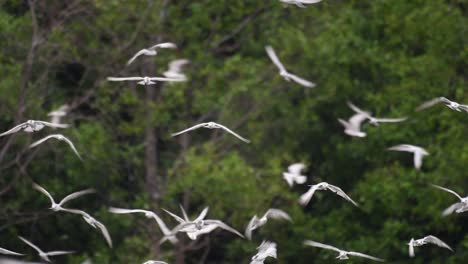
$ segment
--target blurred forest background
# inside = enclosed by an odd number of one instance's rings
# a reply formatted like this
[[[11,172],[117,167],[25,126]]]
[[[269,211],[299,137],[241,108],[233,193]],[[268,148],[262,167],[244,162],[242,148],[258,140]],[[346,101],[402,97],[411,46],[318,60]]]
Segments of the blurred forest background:
[[[0,139],[0,219],[1,247],[28,253],[25,259],[37,260],[35,253],[16,237],[21,234],[46,250],[76,250],[77,254],[56,258],[55,263],[80,263],[89,257],[95,263],[140,263],[150,258],[176,263],[248,263],[264,238],[278,243],[278,260],[270,259],[265,263],[332,263],[336,253],[301,245],[304,238],[384,258],[390,263],[464,263],[468,258],[468,214],[456,214],[443,218],[440,213],[457,198],[429,186],[437,183],[464,195],[468,194],[468,115],[439,105],[421,112],[413,111],[421,102],[441,96],[466,104],[468,100],[468,0],[327,0],[304,9],[272,0],[188,1],[173,0],[151,1],[99,0],[42,1],[0,0],[0,129],[4,131],[27,119],[48,120],[47,113],[66,103],[72,107],[64,122],[72,125],[71,129],[56,131],[46,128],[34,134],[20,133]],[[219,231],[200,237],[194,244],[183,234],[178,245],[158,244],[161,234],[155,222],[140,215],[115,215],[107,212],[109,206],[154,210],[171,228],[177,224],[161,208],[179,213],[179,202],[195,217],[206,205],[210,207],[208,218],[222,220],[242,232],[253,214],[261,214],[271,207],[283,209],[293,217],[293,224],[273,220],[255,233],[251,242],[227,232]],[[99,193],[74,200],[68,207],[86,210],[107,226],[114,242],[114,249],[108,248],[102,236],[76,215],[52,212],[47,198],[32,188],[33,181],[43,186],[59,199],[72,192],[94,187]],[[410,117],[406,122],[378,126],[364,125],[366,139],[346,136],[336,118],[349,118],[354,113],[346,105],[347,99],[381,117]],[[190,80],[182,83],[161,83],[147,88],[130,83],[107,83],[106,76],[161,76],[169,61],[178,58],[190,59],[190,64],[184,69]],[[338,185],[361,205],[357,208],[331,193],[319,192],[305,209],[298,204],[298,198],[310,185],[321,181]],[[272,45],[288,70],[318,84],[314,89],[308,89],[282,79],[264,51],[264,45]],[[202,129],[171,139],[170,134],[201,122],[220,122],[253,142],[247,145],[223,131]],[[456,253],[432,246],[417,248],[414,260],[408,257],[407,241],[430,234],[436,235],[453,247]],[[307,163],[308,184],[289,188],[280,175],[293,162]],[[424,146],[429,152],[420,171],[413,168],[411,154],[386,151],[388,147],[403,143]],[[64,143],[48,142],[35,149],[27,149],[30,143],[48,134],[59,132],[69,137],[83,157],[82,163]],[[179,50],[162,50],[156,57],[142,57],[128,67],[124,64],[138,50],[166,41],[177,43]],[[368,263],[360,259],[350,259],[348,263]]]

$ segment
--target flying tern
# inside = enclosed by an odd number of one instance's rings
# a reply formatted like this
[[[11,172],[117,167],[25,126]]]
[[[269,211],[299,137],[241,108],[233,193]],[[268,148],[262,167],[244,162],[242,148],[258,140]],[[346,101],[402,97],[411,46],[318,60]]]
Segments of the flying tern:
[[[375,126],[378,126],[380,122],[381,123],[391,123],[402,122],[408,119],[406,118],[408,117],[396,118],[381,118],[373,117],[370,112],[364,111],[359,108],[352,103],[348,101],[347,103],[350,108],[358,114],[364,114],[369,121],[369,123]]]
[[[425,149],[421,147],[408,144],[401,144],[388,148],[388,150],[398,151],[411,152],[412,152],[414,157],[413,156],[414,162],[414,167],[419,170],[421,168],[422,164],[423,157],[430,154],[425,150]]]
[[[301,184],[305,183],[307,179],[307,176],[301,175],[301,171],[306,167],[305,164],[301,163],[294,163],[288,167],[288,171],[287,172],[283,172],[283,178],[288,184],[291,188],[294,184],[294,183]]]
[[[66,116],[70,107],[66,104],[61,106],[57,109],[48,113],[48,117],[49,115],[51,118],[50,123],[55,124],[61,124],[61,119],[65,116]]]
[[[442,216],[446,216],[453,213],[453,212],[460,213],[467,211],[468,211],[468,196],[464,197],[464,198],[454,191],[444,187],[436,185],[431,185],[434,187],[455,195],[455,196],[461,201],[453,204],[443,211]]]
[[[453,249],[444,242],[435,236],[430,235],[420,239],[414,240],[412,237],[409,243],[408,242],[409,250],[409,255],[410,257],[414,257],[415,255],[414,251],[414,247],[421,246],[430,243],[437,245],[437,246],[446,248],[453,252]]]
[[[70,126],[66,124],[56,124],[48,122],[36,120],[29,120],[25,122],[16,126],[9,130],[1,134],[0,133],[0,137],[11,134],[15,133],[22,130],[25,132],[31,133],[42,129],[46,126],[54,128],[67,128]]]
[[[87,194],[95,193],[95,189],[88,189],[76,192],[73,193],[68,195],[64,198],[58,203],[57,204],[52,196],[46,189],[39,185],[35,183],[33,183],[33,188],[37,190],[42,193],[48,197],[51,203],[51,207],[48,209],[50,209],[56,212],[60,211],[64,211],[64,207],[62,207],[65,203],[72,200]]]
[[[269,218],[277,220],[286,220],[292,222],[292,220],[290,216],[285,212],[279,209],[271,208],[266,211],[266,212],[263,216],[259,218],[257,215],[254,215],[248,224],[245,231],[245,235],[247,239],[251,240],[252,235],[252,231],[266,224]]]
[[[323,0],[281,0],[279,1],[288,4],[293,4],[297,6],[298,7],[302,8],[306,8],[305,4],[313,4],[321,2]]]
[[[310,185],[311,188],[305,193],[301,195],[300,200],[299,198],[299,203],[304,206],[307,205],[313,196],[316,190],[328,190],[333,192],[350,202],[356,206],[358,206],[358,204],[351,199],[342,189],[336,186],[330,184],[326,182],[322,182],[315,185]]]
[[[49,256],[56,256],[60,255],[71,254],[75,252],[73,251],[57,251],[45,252],[31,242],[24,238],[20,236],[19,235],[19,239],[20,239],[25,243],[37,251],[41,259],[42,259],[47,262],[51,262],[51,259],[50,261]]]
[[[464,105],[448,99],[444,97],[438,97],[424,103],[417,108],[416,107],[416,111],[420,111],[431,107],[439,103],[443,103],[449,108],[453,110],[461,112],[462,111],[468,112],[468,105]]]
[[[164,76],[168,78],[179,79],[187,80],[185,79],[187,79],[186,75],[181,72],[183,66],[189,63],[189,60],[185,59],[176,59],[178,60],[174,60],[169,63],[169,69],[163,73]]]
[[[304,240],[304,245],[315,247],[317,247],[338,252],[339,254],[336,258],[341,260],[345,260],[349,259],[348,255],[350,256],[354,256],[371,259],[372,260],[383,262],[385,260],[378,258],[369,255],[357,252],[351,251],[345,251],[332,246],[313,241],[309,240]]]
[[[259,247],[257,247],[258,251],[258,253],[252,257],[250,264],[263,264],[266,258],[268,257],[277,258],[277,247],[276,243],[268,241],[263,241]]]
[[[108,82],[109,81],[137,81],[138,84],[143,85],[149,85],[154,84],[157,82],[180,82],[185,81],[184,79],[176,78],[156,77],[150,77],[144,76],[146,77],[107,77]]]
[[[222,129],[233,135],[246,143],[250,143],[250,141],[242,137],[234,132],[228,128],[220,124],[218,124],[214,122],[208,122],[206,123],[201,123],[199,124],[179,132],[175,133],[172,134],[172,137],[177,136],[184,133],[203,127],[203,128],[214,129]]]
[[[48,136],[47,136],[33,143],[29,146],[29,148],[33,148],[48,140],[52,138],[54,138],[61,141],[65,141],[70,147],[79,159],[82,160],[82,159],[71,140],[70,140],[66,137],[60,134],[53,134]]]

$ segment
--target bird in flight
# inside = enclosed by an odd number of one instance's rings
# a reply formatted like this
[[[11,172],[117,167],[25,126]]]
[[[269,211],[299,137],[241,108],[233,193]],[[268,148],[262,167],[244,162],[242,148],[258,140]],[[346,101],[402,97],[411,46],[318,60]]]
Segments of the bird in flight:
[[[189,60],[185,59],[178,59],[170,62],[168,66],[169,69],[163,73],[164,76],[168,78],[176,79],[180,79],[187,80],[187,79],[186,75],[181,72],[183,66],[189,63]]]
[[[467,211],[468,211],[468,196],[463,198],[459,194],[454,191],[444,187],[436,185],[431,185],[434,187],[455,195],[455,196],[461,201],[453,204],[443,211],[442,216],[446,216],[453,213],[453,212],[460,213]]]
[[[19,239],[20,239],[25,243],[34,249],[38,252],[40,258],[47,262],[51,262],[52,261],[48,258],[51,256],[56,256],[60,255],[71,254],[75,252],[73,251],[57,251],[45,252],[31,242],[24,238],[20,236],[19,235]]]
[[[54,138],[61,141],[65,141],[70,147],[79,159],[82,160],[82,159],[71,140],[70,140],[66,137],[60,134],[54,134],[47,136],[33,143],[29,146],[29,148],[33,148],[52,138]]]
[[[381,118],[373,117],[370,112],[364,111],[359,108],[352,103],[348,101],[347,103],[350,108],[358,114],[364,114],[369,121],[369,123],[375,126],[378,126],[380,122],[381,123],[389,123],[402,122],[408,119],[406,118],[408,117],[396,118]]]
[[[312,246],[313,247],[317,247],[338,252],[339,254],[336,258],[341,260],[345,260],[349,259],[348,255],[351,256],[355,256],[369,259],[382,262],[385,260],[378,258],[365,254],[357,252],[351,251],[345,251],[332,246],[313,241],[309,240],[304,240],[304,245]]]
[[[139,213],[143,213],[147,218],[151,219],[151,218],[155,220],[161,230],[161,231],[164,235],[164,239],[161,243],[165,241],[165,240],[169,240],[172,244],[177,244],[178,240],[175,235],[170,236],[171,232],[169,229],[160,217],[155,213],[151,211],[139,209],[127,209],[110,207],[109,212],[116,214],[126,214]]]
[[[177,136],[184,133],[203,127],[203,128],[214,129],[222,129],[233,135],[246,143],[250,143],[250,141],[242,137],[228,128],[220,124],[218,124],[214,122],[209,122],[205,123],[201,123],[199,124],[179,132],[174,133],[171,135],[172,137]]]
[[[323,0],[281,0],[279,1],[288,4],[293,4],[297,6],[298,7],[302,8],[306,8],[305,4],[313,4],[321,2]]]
[[[149,56],[153,56],[157,55],[158,48],[159,49],[164,49],[162,48],[169,49],[175,49],[177,48],[176,44],[168,42],[164,43],[157,44],[145,49],[143,49],[137,52],[127,63],[127,65],[129,65],[136,59],[140,56],[143,55]]]
[[[161,261],[150,260],[143,263],[144,264],[168,264],[167,262]]]
[[[322,182],[315,185],[310,185],[311,188],[305,193],[301,195],[300,200],[299,198],[299,203],[304,206],[307,205],[313,196],[316,190],[328,190],[333,192],[350,202],[354,204],[355,206],[359,205],[351,199],[342,189],[336,186],[329,184],[326,182]]]
[[[279,209],[271,208],[266,211],[266,212],[263,216],[259,218],[257,215],[254,215],[248,224],[245,231],[245,235],[247,239],[251,240],[252,235],[252,231],[266,224],[269,218],[277,220],[286,220],[292,222],[292,220],[290,216],[285,212]]]
[[[464,105],[448,99],[444,97],[438,97],[431,100],[425,102],[418,107],[417,106],[416,111],[420,111],[431,107],[439,103],[445,103],[447,107],[453,110],[461,112],[462,111],[468,112],[468,105]]]
[[[315,85],[315,84],[309,81],[299,77],[298,76],[288,72],[282,63],[281,63],[274,50],[271,46],[266,46],[265,49],[272,62],[274,63],[279,70],[279,74],[287,81],[291,81],[291,80],[303,86],[311,88],[316,86]]]
[[[182,79],[173,78],[157,77],[149,77],[145,76],[147,77],[107,77],[108,82],[109,81],[137,81],[138,84],[143,85],[151,85],[156,83],[157,82],[177,82],[186,81]]]
[[[53,210],[54,212],[63,211],[64,211],[62,206],[67,202],[87,194],[95,193],[95,190],[91,189],[88,189],[76,192],[73,193],[68,195],[64,198],[58,203],[57,204],[52,196],[46,189],[39,185],[35,183],[33,183],[33,188],[37,190],[42,193],[48,197],[51,203],[51,207],[49,209]]]
[[[368,120],[368,115],[363,113],[358,113],[356,114],[355,114],[347,121],[344,120],[339,118],[338,120],[345,128],[344,133],[351,136],[358,137],[366,137],[366,133],[362,131],[361,130],[361,125],[367,118]]]
[[[66,124],[56,124],[48,122],[36,120],[29,120],[25,122],[16,126],[9,130],[1,134],[0,133],[0,137],[11,134],[15,133],[22,130],[25,132],[31,133],[42,129],[46,126],[54,128],[67,128],[70,126]]]
[[[423,157],[430,154],[423,148],[418,146],[407,144],[401,144],[388,148],[388,150],[398,151],[411,152],[412,152],[414,157],[413,156],[414,162],[414,167],[419,170],[421,168],[422,164]]]
[[[430,235],[420,239],[414,240],[412,237],[409,243],[408,242],[409,250],[409,255],[410,257],[414,257],[415,255],[414,251],[414,247],[421,246],[430,243],[437,245],[437,246],[446,248],[453,252],[453,249],[444,242],[435,236]]]
[[[263,241],[259,247],[257,247],[258,251],[258,253],[251,258],[251,260],[250,264],[263,264],[266,258],[268,257],[277,258],[277,247],[276,243],[268,241]]]
[[[55,124],[61,124],[61,118],[62,118],[67,115],[69,108],[70,108],[69,105],[66,104],[61,106],[57,109],[48,113],[48,117],[49,115],[51,118],[50,123]]]
[[[294,183],[301,184],[305,183],[307,179],[307,176],[301,175],[301,171],[306,167],[305,164],[301,163],[294,163],[288,167],[288,171],[287,172],[283,172],[283,178],[288,184],[291,188],[294,184]]]

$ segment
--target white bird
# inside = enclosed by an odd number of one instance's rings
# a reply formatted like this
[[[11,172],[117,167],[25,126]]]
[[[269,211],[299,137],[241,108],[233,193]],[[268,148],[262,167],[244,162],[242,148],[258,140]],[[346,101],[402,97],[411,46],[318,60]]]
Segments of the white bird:
[[[53,134],[48,136],[47,136],[33,143],[29,146],[29,148],[33,148],[48,140],[52,138],[54,138],[61,141],[65,141],[70,147],[79,159],[82,160],[82,159],[71,140],[60,134]]]
[[[300,196],[299,203],[304,206],[307,205],[313,196],[316,190],[328,190],[333,192],[350,202],[354,204],[355,206],[359,205],[354,201],[340,188],[336,186],[329,184],[326,182],[322,182],[315,185],[310,185],[311,187],[308,191]]]
[[[360,127],[363,121],[364,122],[367,118],[368,120],[368,115],[363,113],[358,113],[354,115],[347,121],[344,120],[339,118],[338,120],[345,128],[344,133],[351,136],[358,137],[366,137],[366,133],[361,131]]]
[[[303,86],[311,88],[316,86],[315,85],[315,84],[307,80],[301,78],[296,75],[293,74],[288,72],[282,63],[281,63],[274,50],[271,46],[265,46],[265,49],[269,57],[279,70],[279,74],[287,81],[291,81],[291,80]]]
[[[293,4],[301,8],[306,8],[305,4],[313,4],[321,2],[323,0],[281,0],[279,1],[288,4]]]
[[[348,101],[347,103],[350,108],[358,114],[365,114],[367,119],[369,120],[369,123],[375,126],[378,126],[380,122],[381,123],[391,123],[402,122],[408,119],[406,118],[408,117],[396,118],[381,118],[373,117],[370,112],[364,111],[359,108],[352,103]]]
[[[435,105],[439,103],[445,103],[447,107],[453,110],[461,112],[462,110],[466,112],[468,112],[468,105],[466,105],[460,104],[454,101],[452,101],[444,97],[438,97],[424,103],[418,107],[417,106],[416,111],[420,111],[426,109]]]
[[[43,264],[43,262],[36,262],[24,261],[15,259],[7,258],[0,258],[0,263],[3,264]]]
[[[110,207],[109,212],[117,214],[126,214],[139,213],[143,213],[147,218],[154,219],[158,225],[165,238],[163,242],[168,239],[172,244],[176,244],[179,240],[173,234],[171,237],[171,232],[169,229],[160,217],[155,213],[151,211],[139,209],[127,209]]]
[[[51,207],[49,209],[53,210],[54,212],[63,211],[64,211],[62,206],[67,202],[87,194],[95,193],[95,189],[88,189],[76,192],[73,193],[68,195],[64,198],[58,203],[57,204],[52,196],[46,189],[35,183],[33,183],[33,188],[46,195],[49,199],[51,203]]]
[[[181,72],[183,66],[189,63],[189,60],[185,59],[179,59],[171,61],[168,65],[169,69],[163,73],[164,76],[168,78],[179,79],[187,80],[185,79],[187,79],[186,75]]]
[[[250,143],[250,141],[242,137],[234,132],[228,128],[220,124],[218,124],[214,122],[208,122],[206,123],[201,123],[199,124],[179,132],[175,133],[174,133],[171,135],[172,137],[177,136],[184,133],[203,127],[203,128],[214,129],[222,129],[233,135],[239,139],[247,143]]]
[[[250,264],[263,264],[266,258],[268,257],[277,258],[277,247],[276,243],[268,241],[263,241],[259,247],[257,247],[258,251],[258,253],[252,257]]]
[[[143,263],[144,264],[168,264],[167,262],[161,261],[150,260]]]
[[[0,254],[8,255],[23,256],[24,254],[19,253],[5,249],[6,248],[1,248],[0,246]]]
[[[9,130],[1,134],[0,133],[0,137],[11,134],[15,133],[22,130],[26,132],[30,133],[41,130],[42,129],[46,126],[54,128],[67,128],[70,126],[66,124],[56,124],[48,122],[36,120],[29,120],[25,122],[16,126]]]
[[[61,118],[62,118],[67,115],[67,113],[70,107],[68,107],[70,106],[66,104],[61,106],[57,109],[48,113],[48,117],[49,115],[51,118],[50,123],[55,124],[61,124]]]
[[[414,247],[421,246],[430,243],[437,245],[437,246],[446,248],[453,252],[453,249],[441,240],[434,236],[430,235],[420,239],[414,240],[412,237],[409,243],[408,242],[409,250],[409,255],[410,257],[414,257],[415,256],[414,251]]]
[[[453,213],[453,212],[460,213],[467,211],[468,211],[468,196],[464,197],[465,198],[462,197],[457,193],[456,192],[444,187],[436,185],[431,185],[434,187],[443,190],[452,194],[456,196],[460,201],[461,202],[455,203],[453,204],[443,211],[442,216],[446,216]]]
[[[209,233],[218,227],[235,234],[243,238],[245,237],[237,231],[220,220],[209,219],[205,220],[204,218],[208,210],[207,206],[202,212],[195,220],[191,221],[187,221],[168,211],[164,209],[163,210],[177,220],[177,221],[181,223],[172,230],[171,235],[174,235],[179,232],[184,232],[188,235],[191,240],[196,240],[199,235]]]
[[[247,226],[245,231],[245,235],[247,239],[251,240],[252,235],[252,231],[266,224],[269,218],[277,220],[286,220],[292,222],[292,220],[290,216],[285,212],[279,209],[271,208],[269,209],[268,209],[264,215],[260,218],[256,215],[253,216],[249,222]]]
[[[162,43],[154,45],[146,49],[143,49],[137,52],[127,63],[127,65],[129,65],[137,58],[142,55],[150,56],[154,56],[157,55],[157,50],[159,49],[166,48],[175,49],[177,48],[176,44],[168,42],[164,43]]]
[[[317,247],[338,252],[339,254],[336,258],[341,260],[345,260],[349,259],[348,255],[371,259],[372,260],[383,262],[385,260],[378,258],[369,255],[357,252],[351,251],[345,251],[332,246],[313,241],[309,240],[304,240],[304,245],[312,246],[313,247]]]
[[[75,252],[73,251],[57,251],[45,252],[31,242],[24,238],[20,236],[19,235],[19,239],[20,239],[25,243],[37,251],[41,259],[42,259],[47,262],[51,262],[51,259],[50,261],[49,256],[56,256],[60,255],[71,254]]]
[[[288,172],[283,172],[283,178],[288,184],[291,188],[294,184],[294,183],[301,184],[305,183],[307,179],[307,176],[301,175],[301,171],[306,167],[306,165],[302,163],[294,163],[288,167]]]
[[[156,77],[150,77],[144,76],[146,77],[107,77],[108,82],[109,81],[138,81],[137,83],[141,85],[149,85],[154,84],[157,82],[181,82],[186,80],[174,78]]]
[[[110,248],[112,248],[112,240],[108,231],[104,224],[103,224],[87,213],[85,211],[76,209],[63,208],[62,210],[68,212],[81,215],[84,220],[91,226],[96,229],[98,227],[102,234]]]
[[[412,152],[414,156],[414,167],[419,170],[421,168],[422,164],[423,157],[430,154],[423,148],[418,146],[407,144],[401,144],[388,148],[388,150],[398,151],[411,152]]]

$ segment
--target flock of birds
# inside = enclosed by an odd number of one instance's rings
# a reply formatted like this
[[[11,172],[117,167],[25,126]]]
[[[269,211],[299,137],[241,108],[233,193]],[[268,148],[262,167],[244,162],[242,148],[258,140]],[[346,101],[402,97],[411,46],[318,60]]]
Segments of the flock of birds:
[[[173,244],[178,243],[177,233],[185,233],[189,239],[196,240],[200,235],[207,234],[218,228],[228,231],[242,238],[252,239],[252,232],[268,223],[268,219],[282,220],[292,222],[291,217],[281,209],[270,208],[260,217],[254,215],[249,222],[243,234],[220,220],[216,219],[205,219],[209,208],[204,208],[196,218],[191,220],[184,208],[180,205],[182,217],[167,210],[161,209],[179,223],[173,229],[169,228],[161,218],[154,212],[141,209],[130,209],[110,207],[109,212],[115,214],[144,214],[146,218],[153,219],[159,227],[163,235],[160,244],[168,241]],[[84,211],[64,207],[67,202],[95,192],[92,188],[69,194],[57,203],[51,194],[43,187],[33,182],[33,188],[47,197],[50,201],[51,205],[49,209],[55,212],[63,212],[82,216],[86,223],[101,232],[108,246],[112,248],[112,239],[105,225]],[[361,130],[361,126],[365,120],[376,127],[381,123],[394,123],[407,121],[407,117],[397,118],[381,118],[375,117],[369,112],[362,110],[349,101],[348,106],[356,113],[347,120],[337,119],[345,127],[344,134],[355,137],[366,137],[366,133]],[[51,121],[29,120],[16,126],[5,132],[0,134],[0,138],[22,131],[30,133],[39,131],[46,127],[54,129],[67,129],[70,125],[61,123],[61,119],[68,115],[69,106],[65,105],[49,113]],[[182,82],[188,79],[182,71],[182,67],[190,62],[185,59],[178,59],[169,63],[169,69],[163,73],[164,77],[108,77],[107,81],[135,81],[140,85],[151,85],[157,82]],[[313,185],[309,185],[310,189],[299,197],[300,205],[305,206],[309,203],[316,191],[330,191],[338,195],[355,206],[359,205],[339,187],[325,182],[321,182]],[[279,75],[287,81],[291,81],[308,88],[316,87],[315,83],[304,79],[287,71],[271,46],[265,46],[266,53],[279,71]],[[385,260],[362,253],[353,251],[347,251],[315,241],[305,240],[304,245],[335,251],[339,254],[336,259],[345,260],[352,256],[365,258],[376,261]],[[283,172],[283,178],[290,187],[296,184],[304,184],[307,180],[307,176],[301,173],[307,166],[302,163],[296,163],[289,166],[287,171]],[[267,257],[277,258],[277,247],[276,243],[264,240],[258,248],[258,252],[251,259],[251,264],[262,264]],[[387,150],[409,152],[413,153],[415,169],[421,169],[423,156],[430,155],[424,148],[408,144],[402,144],[388,148]],[[414,248],[430,243],[453,251],[451,247],[434,235],[429,235],[420,239],[411,238],[407,245],[410,257],[414,256]],[[204,122],[172,134],[173,137],[201,128],[216,129],[224,130],[245,143],[251,142],[223,125],[213,122]],[[468,211],[468,196],[464,198],[455,192],[442,186],[434,185],[432,186],[458,197],[459,201],[445,209],[442,214],[446,216],[454,212],[459,213]],[[442,102],[451,110],[468,112],[468,105],[459,104],[444,97],[438,97],[422,104],[416,110],[423,110]],[[141,56],[156,56],[161,49],[173,49],[177,48],[176,44],[168,42],[157,44],[137,52],[127,63],[128,66]],[[72,251],[55,251],[45,252],[26,238],[19,236],[19,239],[36,251],[42,261],[51,262],[50,257],[75,253]],[[53,138],[67,143],[78,159],[83,160],[81,156],[71,140],[61,134],[51,134],[33,143],[29,147],[34,148]],[[318,3],[322,0],[279,0],[284,3],[296,5],[303,8],[308,4]],[[0,254],[16,256],[23,256],[24,254],[2,248],[0,248]],[[167,264],[166,262],[157,260],[148,260],[143,264]],[[91,263],[90,259],[82,263]]]

